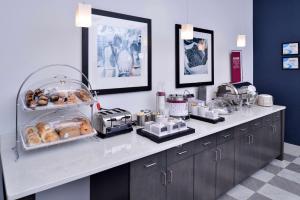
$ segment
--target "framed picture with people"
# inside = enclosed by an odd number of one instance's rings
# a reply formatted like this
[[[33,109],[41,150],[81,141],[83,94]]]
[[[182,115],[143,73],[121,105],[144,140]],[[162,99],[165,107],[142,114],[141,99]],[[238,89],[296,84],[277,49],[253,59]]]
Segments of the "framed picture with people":
[[[92,8],[92,26],[88,28],[82,28],[82,68],[83,72],[87,77],[98,95],[130,92],[147,91],[151,90],[151,62],[151,19],[144,18],[106,11]]]
[[[193,39],[188,40],[184,40],[180,39],[181,31],[181,25],[177,24],[175,26],[175,35],[176,63],[176,88],[191,87],[205,85],[214,85],[214,33],[212,30],[208,30],[200,28],[194,28],[194,34]]]

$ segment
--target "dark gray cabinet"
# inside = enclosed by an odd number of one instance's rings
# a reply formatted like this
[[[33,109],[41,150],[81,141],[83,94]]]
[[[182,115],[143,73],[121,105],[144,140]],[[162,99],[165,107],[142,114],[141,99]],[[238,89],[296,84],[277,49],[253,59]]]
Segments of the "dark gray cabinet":
[[[193,142],[191,142],[168,150],[164,152],[147,157],[131,163],[130,170],[130,199],[133,200],[180,200],[184,199],[189,200],[193,200],[194,167],[193,152]]]
[[[194,176],[193,172],[194,168],[193,161],[193,157],[189,157],[189,158],[183,160],[175,163],[169,166],[168,165],[167,172],[167,200],[193,200],[193,184]]]
[[[165,200],[166,194],[167,175],[165,171],[166,167],[166,151],[161,153],[157,154],[139,160],[131,163],[130,170],[130,200],[142,200],[140,199],[147,200]]]
[[[259,118],[261,119],[257,119],[249,123],[250,126],[251,142],[252,147],[254,148],[252,158],[253,158],[251,162],[253,166],[254,171],[253,171],[248,175],[250,175],[255,171],[256,171],[262,167],[263,167],[266,159],[267,154],[265,144],[265,138],[266,136],[263,124],[263,119]]]
[[[281,128],[281,120],[279,113],[275,113],[273,116],[273,127],[272,134],[271,145],[270,145],[272,152],[273,159],[278,157],[281,153],[281,143],[282,139]]]
[[[280,112],[270,115],[264,117],[239,126],[235,128],[235,134],[236,138],[235,143],[235,184],[239,183],[261,168],[280,155],[280,146],[282,142],[281,124],[280,117]]]
[[[218,159],[218,152],[216,148],[216,138],[211,136],[206,138],[196,141],[195,147],[200,153],[196,154],[194,158],[194,200],[215,200],[216,176],[216,163]]]
[[[209,143],[210,148],[203,151],[195,155],[194,160],[194,189],[194,200],[211,200],[215,199],[223,194],[227,191],[234,186],[234,170],[235,166],[234,157],[234,134],[233,129],[230,129],[217,134],[216,138],[207,138],[208,141],[201,142],[201,138],[199,141],[196,141],[196,146],[199,145],[203,148],[204,144],[208,145]]]
[[[219,158],[217,162],[216,171],[216,197],[220,196],[226,192],[234,186],[234,163],[235,165],[234,158],[234,140],[231,140],[217,146],[217,150],[219,151]]]
[[[133,200],[201,200],[212,200],[216,199],[236,185],[264,166],[273,159],[281,155],[282,146],[282,127],[281,112],[266,116],[227,130],[202,138],[198,140],[169,149],[164,152],[147,157],[131,163],[130,168],[130,199]]]
[[[249,174],[253,173],[255,170],[257,165],[256,162],[257,162],[256,151],[255,147],[252,142],[254,140],[254,136],[252,134],[250,130],[250,125],[251,124],[247,123],[242,125],[235,128],[235,134],[236,138],[235,143],[236,148],[235,153],[235,183],[237,184],[249,176]]]

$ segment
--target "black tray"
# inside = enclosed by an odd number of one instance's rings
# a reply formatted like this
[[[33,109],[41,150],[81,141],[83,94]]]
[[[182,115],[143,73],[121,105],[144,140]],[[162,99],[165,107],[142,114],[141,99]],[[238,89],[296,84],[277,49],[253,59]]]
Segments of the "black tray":
[[[164,142],[177,138],[191,134],[195,133],[195,129],[188,127],[188,129],[183,131],[182,131],[172,134],[161,137],[159,137],[150,133],[146,131],[142,128],[136,130],[137,134],[145,137],[157,143],[161,143]]]
[[[190,115],[190,118],[206,122],[214,124],[221,122],[224,122],[225,120],[225,118],[224,117],[220,117],[216,119],[212,119],[203,117],[196,115]]]

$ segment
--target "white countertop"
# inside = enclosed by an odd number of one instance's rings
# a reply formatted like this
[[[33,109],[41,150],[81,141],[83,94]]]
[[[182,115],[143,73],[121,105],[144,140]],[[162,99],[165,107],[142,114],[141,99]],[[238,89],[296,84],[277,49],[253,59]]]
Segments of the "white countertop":
[[[134,132],[106,139],[89,139],[36,151],[22,153],[19,160],[15,162],[15,154],[12,148],[14,145],[14,134],[1,136],[1,154],[6,191],[8,200],[16,199],[74,181],[108,169],[157,153],[165,150],[203,137],[238,125],[285,109],[285,106],[261,107],[255,106],[250,109],[246,108],[231,115],[225,116],[226,121],[216,124],[211,124],[195,120],[190,120],[187,125],[196,129],[196,133],[159,144],[153,142],[143,137],[138,135]]]

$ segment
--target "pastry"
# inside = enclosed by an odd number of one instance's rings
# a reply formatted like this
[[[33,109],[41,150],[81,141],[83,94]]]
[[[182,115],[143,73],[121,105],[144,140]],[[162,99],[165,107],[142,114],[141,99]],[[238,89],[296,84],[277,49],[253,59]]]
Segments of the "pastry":
[[[27,142],[29,145],[34,145],[41,144],[41,139],[37,133],[31,133],[26,136]]]
[[[43,95],[44,94],[44,90],[43,90],[39,88],[35,90],[34,93],[34,97],[39,97]]]
[[[25,100],[27,108],[28,107],[35,107],[34,94],[35,93],[31,90],[28,90],[25,95]]]
[[[26,102],[27,107],[34,108],[35,108],[37,104],[36,105],[36,101],[32,100]]]
[[[40,123],[36,124],[36,127],[38,130],[39,135],[43,134],[41,133],[50,132],[52,130],[49,124],[42,122],[38,122]]]
[[[58,105],[63,104],[64,104],[65,101],[64,98],[60,97],[59,96],[58,100],[53,102],[53,103]]]
[[[30,145],[36,145],[41,143],[41,139],[38,133],[38,129],[35,127],[27,127],[25,130],[27,143]]]
[[[89,121],[85,119],[81,122],[80,129],[80,131],[82,135],[89,134],[91,133],[93,128],[92,127]]]
[[[57,141],[59,140],[59,137],[57,133],[53,130],[42,134],[41,137],[42,141],[45,143],[47,143]]]
[[[80,136],[80,128],[76,126],[72,127],[69,127],[63,128],[59,130],[59,136],[62,138],[70,138],[78,136]]]
[[[58,101],[59,100],[59,96],[54,94],[55,95],[51,95],[50,97],[50,101],[54,103]]]
[[[39,98],[39,100],[43,100],[48,101],[48,97],[45,95],[41,95]]]
[[[36,127],[32,126],[33,127],[27,127],[25,130],[26,135],[33,133],[39,134],[38,133],[38,129]]]
[[[70,104],[76,104],[77,102],[77,98],[75,94],[74,93],[70,93],[67,98],[67,103]]]
[[[40,106],[46,106],[48,104],[48,100],[40,99],[37,101],[37,105]]]
[[[87,102],[91,100],[90,95],[88,92],[82,89],[81,89],[75,93],[77,97],[81,100],[85,102]]]
[[[32,90],[28,90],[25,95],[26,101],[29,100],[33,100],[34,98],[34,92]]]

